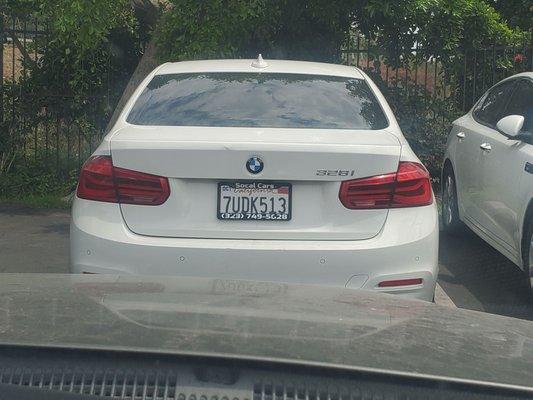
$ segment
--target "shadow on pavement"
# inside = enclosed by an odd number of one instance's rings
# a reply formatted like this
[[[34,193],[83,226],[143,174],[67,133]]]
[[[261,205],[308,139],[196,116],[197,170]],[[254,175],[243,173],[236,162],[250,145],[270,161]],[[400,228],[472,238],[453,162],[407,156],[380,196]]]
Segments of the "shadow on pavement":
[[[70,230],[70,225],[67,221],[66,223],[61,222],[57,222],[57,223],[48,224],[43,226],[42,228],[44,233],[55,233],[63,235],[68,235]]]
[[[525,319],[533,320],[533,303],[530,298],[523,273],[518,267],[470,231],[457,236],[450,236],[441,233],[440,248],[440,264],[439,283],[458,307],[483,311]]]
[[[35,208],[20,206],[0,205],[0,214],[4,214],[14,216],[49,216],[52,214],[63,214],[69,210],[61,209],[39,208]]]

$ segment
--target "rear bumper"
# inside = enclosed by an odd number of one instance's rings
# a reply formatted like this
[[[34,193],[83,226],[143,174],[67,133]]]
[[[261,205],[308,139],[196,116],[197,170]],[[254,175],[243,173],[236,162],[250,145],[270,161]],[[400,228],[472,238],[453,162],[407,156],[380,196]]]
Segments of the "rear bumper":
[[[119,205],[76,199],[72,210],[71,233],[71,272],[76,273],[95,273],[188,276],[329,285],[382,291],[407,297],[432,301],[438,272],[438,221],[436,205],[416,208],[391,210],[382,231],[372,239],[356,241],[300,241],[200,239],[149,237],[134,234],[124,225]],[[378,287],[380,281],[422,277],[424,283],[414,286],[382,289]]]

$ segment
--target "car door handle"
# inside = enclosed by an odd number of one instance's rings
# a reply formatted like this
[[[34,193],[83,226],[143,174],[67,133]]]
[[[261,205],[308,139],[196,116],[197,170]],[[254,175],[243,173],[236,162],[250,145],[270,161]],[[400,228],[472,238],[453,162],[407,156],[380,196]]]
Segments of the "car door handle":
[[[480,147],[483,151],[490,152],[492,148],[490,144],[488,143],[482,143],[480,146]]]
[[[455,135],[460,139],[464,139],[466,136],[464,132],[459,132]]]

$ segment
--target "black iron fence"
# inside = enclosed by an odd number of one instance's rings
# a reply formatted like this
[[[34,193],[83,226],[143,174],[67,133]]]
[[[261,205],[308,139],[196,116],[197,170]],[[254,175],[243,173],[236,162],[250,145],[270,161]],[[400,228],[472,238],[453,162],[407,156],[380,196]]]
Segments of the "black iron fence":
[[[357,66],[367,72],[378,85],[389,102],[408,141],[434,177],[438,180],[448,131],[452,121],[469,110],[481,95],[490,87],[502,79],[520,72],[533,70],[533,47],[529,45],[509,47],[493,46],[485,48],[464,50],[457,49],[444,62],[434,55],[437,51],[423,49],[417,46],[402,56],[395,59],[383,49],[361,35],[356,35],[347,48],[342,51],[341,56],[344,64]]]
[[[463,79],[458,83],[462,86],[460,93],[462,97],[460,101],[463,109],[470,108],[473,104],[486,90],[499,81],[509,76],[522,72],[533,70],[533,46],[529,45],[519,46],[495,46],[467,51],[463,59],[462,74],[458,75]]]
[[[29,161],[38,161],[46,168],[64,176],[78,169],[99,143],[105,127],[107,116],[102,114],[100,104],[104,101],[110,103],[109,94],[105,89],[101,95],[85,99],[75,98],[70,94],[40,90],[30,78],[32,71],[39,67],[42,55],[38,44],[46,43],[48,35],[46,26],[37,19],[0,16],[0,69],[2,77],[0,81],[0,174],[9,170],[13,164]],[[83,111],[73,116],[64,105],[72,104],[74,100],[78,104],[84,104]]]
[[[68,107],[61,107],[74,101],[72,96],[61,92],[51,93],[41,91],[31,85],[31,71],[39,67],[42,55],[36,43],[47,43],[47,27],[38,20],[0,16],[0,70],[2,74],[0,85],[0,174],[8,170],[14,163],[30,160],[41,162],[44,167],[63,175],[77,170],[98,144],[103,134],[109,114],[102,112],[102,102],[112,106],[117,99],[109,99],[109,90],[102,90],[102,94],[85,99],[76,98],[76,104],[83,104],[82,111],[73,116]],[[358,66],[368,72],[381,88],[391,104],[415,150],[436,171],[444,143],[443,137],[451,120],[468,109],[486,89],[501,79],[516,73],[533,69],[533,50],[532,46],[510,47],[494,46],[475,50],[459,51],[445,64],[420,48],[414,48],[406,59],[391,61],[385,51],[361,35],[356,35],[341,55],[345,64]]]
[[[350,42],[348,47],[342,51],[342,59],[345,64],[359,67],[378,79],[387,88],[402,88],[415,87],[430,97],[453,101],[458,110],[466,112],[485,91],[500,80],[517,73],[533,70],[533,44],[526,44],[519,46],[500,46],[494,45],[489,47],[468,49],[463,51],[458,49],[454,57],[445,64],[431,55],[432,51],[426,51],[416,46],[412,49],[410,57],[406,60],[399,59],[391,62],[386,52],[361,35],[356,35]],[[416,93],[416,90],[404,90],[404,94]]]

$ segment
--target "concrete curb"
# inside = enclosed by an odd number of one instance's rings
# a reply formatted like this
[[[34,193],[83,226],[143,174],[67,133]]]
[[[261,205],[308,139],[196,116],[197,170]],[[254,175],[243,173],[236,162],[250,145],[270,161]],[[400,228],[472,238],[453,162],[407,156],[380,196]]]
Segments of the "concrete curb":
[[[455,304],[442,288],[437,282],[437,284],[435,290],[435,302],[436,304],[448,307],[456,308],[457,307]]]

